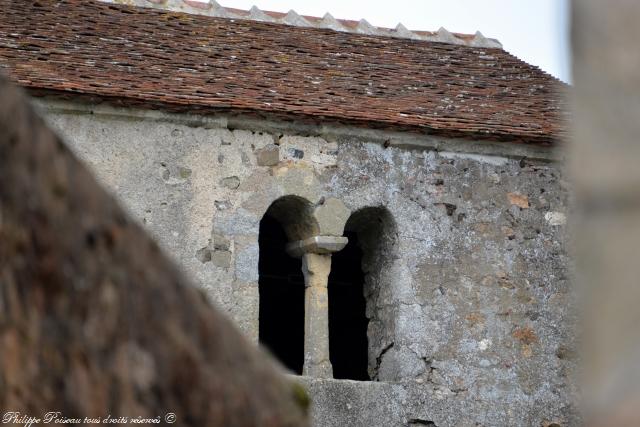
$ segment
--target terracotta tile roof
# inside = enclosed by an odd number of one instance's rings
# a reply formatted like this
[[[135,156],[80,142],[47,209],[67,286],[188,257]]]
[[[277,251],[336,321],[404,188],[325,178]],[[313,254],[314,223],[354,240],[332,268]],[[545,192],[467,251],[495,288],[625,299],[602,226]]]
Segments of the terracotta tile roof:
[[[217,17],[235,19],[248,19],[256,21],[273,22],[289,25],[307,27],[326,28],[336,31],[431,41],[480,47],[503,47],[497,40],[485,37],[479,31],[472,35],[468,34],[452,33],[441,27],[438,31],[414,31],[407,29],[401,22],[393,29],[370,25],[364,18],[358,21],[354,20],[336,19],[328,12],[322,18],[313,16],[301,15],[292,10],[287,13],[268,11],[262,11],[254,5],[249,11],[221,6],[216,0],[201,1],[195,0],[98,0],[103,2],[161,9]]]
[[[370,127],[412,130],[449,136],[547,143],[560,139],[565,129],[564,85],[549,75],[498,48],[481,48],[433,42],[336,32],[325,29],[286,26],[281,24],[219,18],[79,0],[25,1],[0,0],[0,68],[34,94],[108,102],[112,104],[164,109],[169,111],[247,113],[307,121],[336,122]]]

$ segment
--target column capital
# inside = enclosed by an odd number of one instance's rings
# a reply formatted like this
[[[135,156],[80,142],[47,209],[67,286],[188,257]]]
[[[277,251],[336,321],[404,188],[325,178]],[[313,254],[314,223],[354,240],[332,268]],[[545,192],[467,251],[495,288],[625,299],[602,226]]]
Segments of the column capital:
[[[328,254],[342,250],[348,242],[348,238],[343,236],[335,236],[319,235],[287,244],[286,249],[287,253],[294,258],[298,258],[307,253]]]

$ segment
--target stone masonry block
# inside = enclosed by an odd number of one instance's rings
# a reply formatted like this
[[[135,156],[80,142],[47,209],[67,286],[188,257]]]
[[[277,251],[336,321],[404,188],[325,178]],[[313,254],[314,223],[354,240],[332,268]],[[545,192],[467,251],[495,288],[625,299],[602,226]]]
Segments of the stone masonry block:
[[[279,164],[279,147],[274,144],[270,144],[256,151],[256,157],[258,166],[273,166]]]

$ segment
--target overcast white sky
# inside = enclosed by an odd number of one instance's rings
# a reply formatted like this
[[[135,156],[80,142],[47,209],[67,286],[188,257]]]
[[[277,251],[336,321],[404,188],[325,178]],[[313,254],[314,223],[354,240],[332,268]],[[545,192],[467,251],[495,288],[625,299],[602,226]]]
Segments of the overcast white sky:
[[[442,26],[451,32],[474,33],[478,30],[488,37],[498,38],[506,50],[523,60],[539,67],[566,82],[570,80],[568,49],[568,0],[383,0],[241,0],[217,0],[223,6],[248,10],[255,4],[259,9],[283,12],[293,9],[300,14],[316,16],[322,16],[329,11],[335,18],[357,20],[364,18],[373,25],[387,27],[394,27],[401,21],[407,28],[417,30],[436,30]]]

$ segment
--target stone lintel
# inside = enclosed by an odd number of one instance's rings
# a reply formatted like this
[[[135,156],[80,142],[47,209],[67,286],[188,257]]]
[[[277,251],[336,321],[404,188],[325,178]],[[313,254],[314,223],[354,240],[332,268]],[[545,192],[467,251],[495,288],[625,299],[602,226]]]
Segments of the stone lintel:
[[[289,243],[286,247],[286,250],[289,255],[293,257],[298,258],[307,253],[328,254],[342,250],[348,242],[348,238],[343,236],[314,236],[309,238]]]

